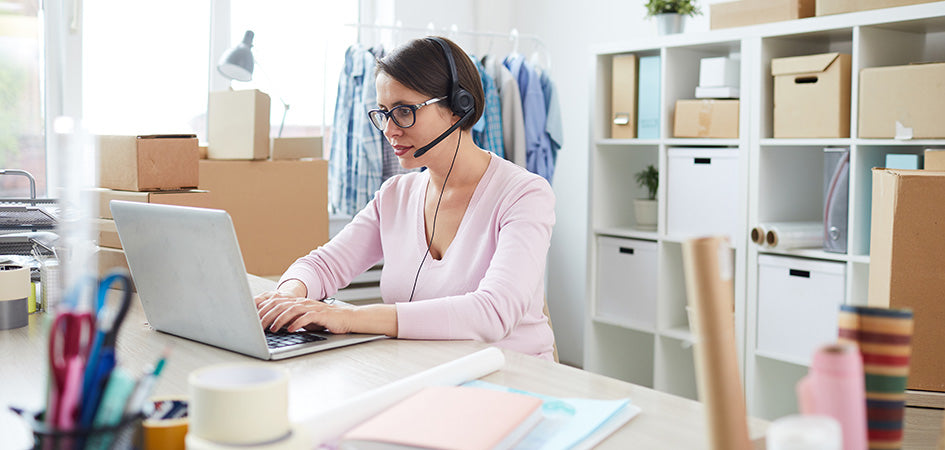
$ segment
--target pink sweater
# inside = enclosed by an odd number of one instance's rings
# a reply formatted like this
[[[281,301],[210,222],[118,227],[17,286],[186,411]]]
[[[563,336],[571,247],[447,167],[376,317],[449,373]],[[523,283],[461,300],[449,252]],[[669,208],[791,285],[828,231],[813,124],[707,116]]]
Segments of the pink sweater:
[[[455,236],[440,261],[428,256],[421,269],[413,301],[407,303],[421,259],[426,252],[423,206],[429,175],[427,171],[395,176],[384,183],[371,202],[333,239],[292,264],[280,280],[300,279],[308,287],[308,297],[318,299],[331,296],[355,277],[383,259],[381,290],[383,302],[397,304],[398,338],[441,340],[477,340],[547,359],[552,358],[554,336],[543,313],[546,258],[554,221],[554,194],[546,180],[494,155],[477,187]]]

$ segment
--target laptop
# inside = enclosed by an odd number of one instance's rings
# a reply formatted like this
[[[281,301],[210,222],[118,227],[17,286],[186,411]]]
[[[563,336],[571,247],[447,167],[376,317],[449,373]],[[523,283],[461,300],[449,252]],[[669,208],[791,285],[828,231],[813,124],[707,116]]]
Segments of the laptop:
[[[226,211],[220,210],[113,200],[110,205],[122,246],[148,322],[156,330],[261,359],[274,360],[381,339],[385,335],[347,334],[336,335],[326,332],[270,333],[261,327],[231,217]]]

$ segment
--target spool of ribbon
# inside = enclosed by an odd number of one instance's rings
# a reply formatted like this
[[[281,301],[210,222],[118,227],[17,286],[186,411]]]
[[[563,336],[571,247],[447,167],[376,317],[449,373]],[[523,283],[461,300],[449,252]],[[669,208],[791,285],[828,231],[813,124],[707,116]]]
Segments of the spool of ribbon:
[[[807,415],[822,415],[834,418],[841,428],[843,437],[843,449],[848,450],[861,450],[867,447],[865,391],[862,360],[858,347],[851,343],[837,343],[823,346],[815,352],[809,372],[797,385],[797,390],[800,413]]]
[[[913,315],[911,310],[859,306],[841,305],[839,316],[839,342],[858,343],[862,356],[864,374],[868,441],[870,449],[901,449],[903,437],[903,422],[905,410],[905,392],[911,354],[911,341],[913,330]]]
[[[30,272],[27,268],[16,265],[0,265],[0,330],[19,328],[28,325],[28,300],[31,290]]]

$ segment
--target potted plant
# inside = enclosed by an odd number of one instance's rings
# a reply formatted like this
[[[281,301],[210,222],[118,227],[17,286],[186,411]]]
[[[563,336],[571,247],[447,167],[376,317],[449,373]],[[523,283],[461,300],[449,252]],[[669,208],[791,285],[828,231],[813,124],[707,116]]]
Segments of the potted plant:
[[[658,207],[656,199],[656,195],[659,183],[659,171],[651,164],[644,169],[638,172],[634,175],[637,184],[642,188],[646,188],[647,194],[646,198],[634,200],[634,208],[637,228],[647,230],[656,230],[657,226],[657,217]]]
[[[658,29],[660,35],[680,33],[684,28],[684,17],[701,14],[701,11],[695,3],[695,0],[648,0],[646,4],[647,13],[647,17],[656,17]]]

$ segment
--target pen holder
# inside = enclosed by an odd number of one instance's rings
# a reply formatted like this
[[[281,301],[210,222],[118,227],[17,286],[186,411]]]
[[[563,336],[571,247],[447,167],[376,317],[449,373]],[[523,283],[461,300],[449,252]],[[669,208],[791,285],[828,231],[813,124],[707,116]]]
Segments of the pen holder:
[[[136,438],[145,414],[144,412],[126,416],[116,425],[101,427],[66,429],[55,429],[43,421],[44,412],[34,414],[20,409],[11,407],[12,411],[18,414],[29,426],[32,431],[33,439],[33,450],[70,450],[93,449],[97,450],[130,449],[140,448]]]

